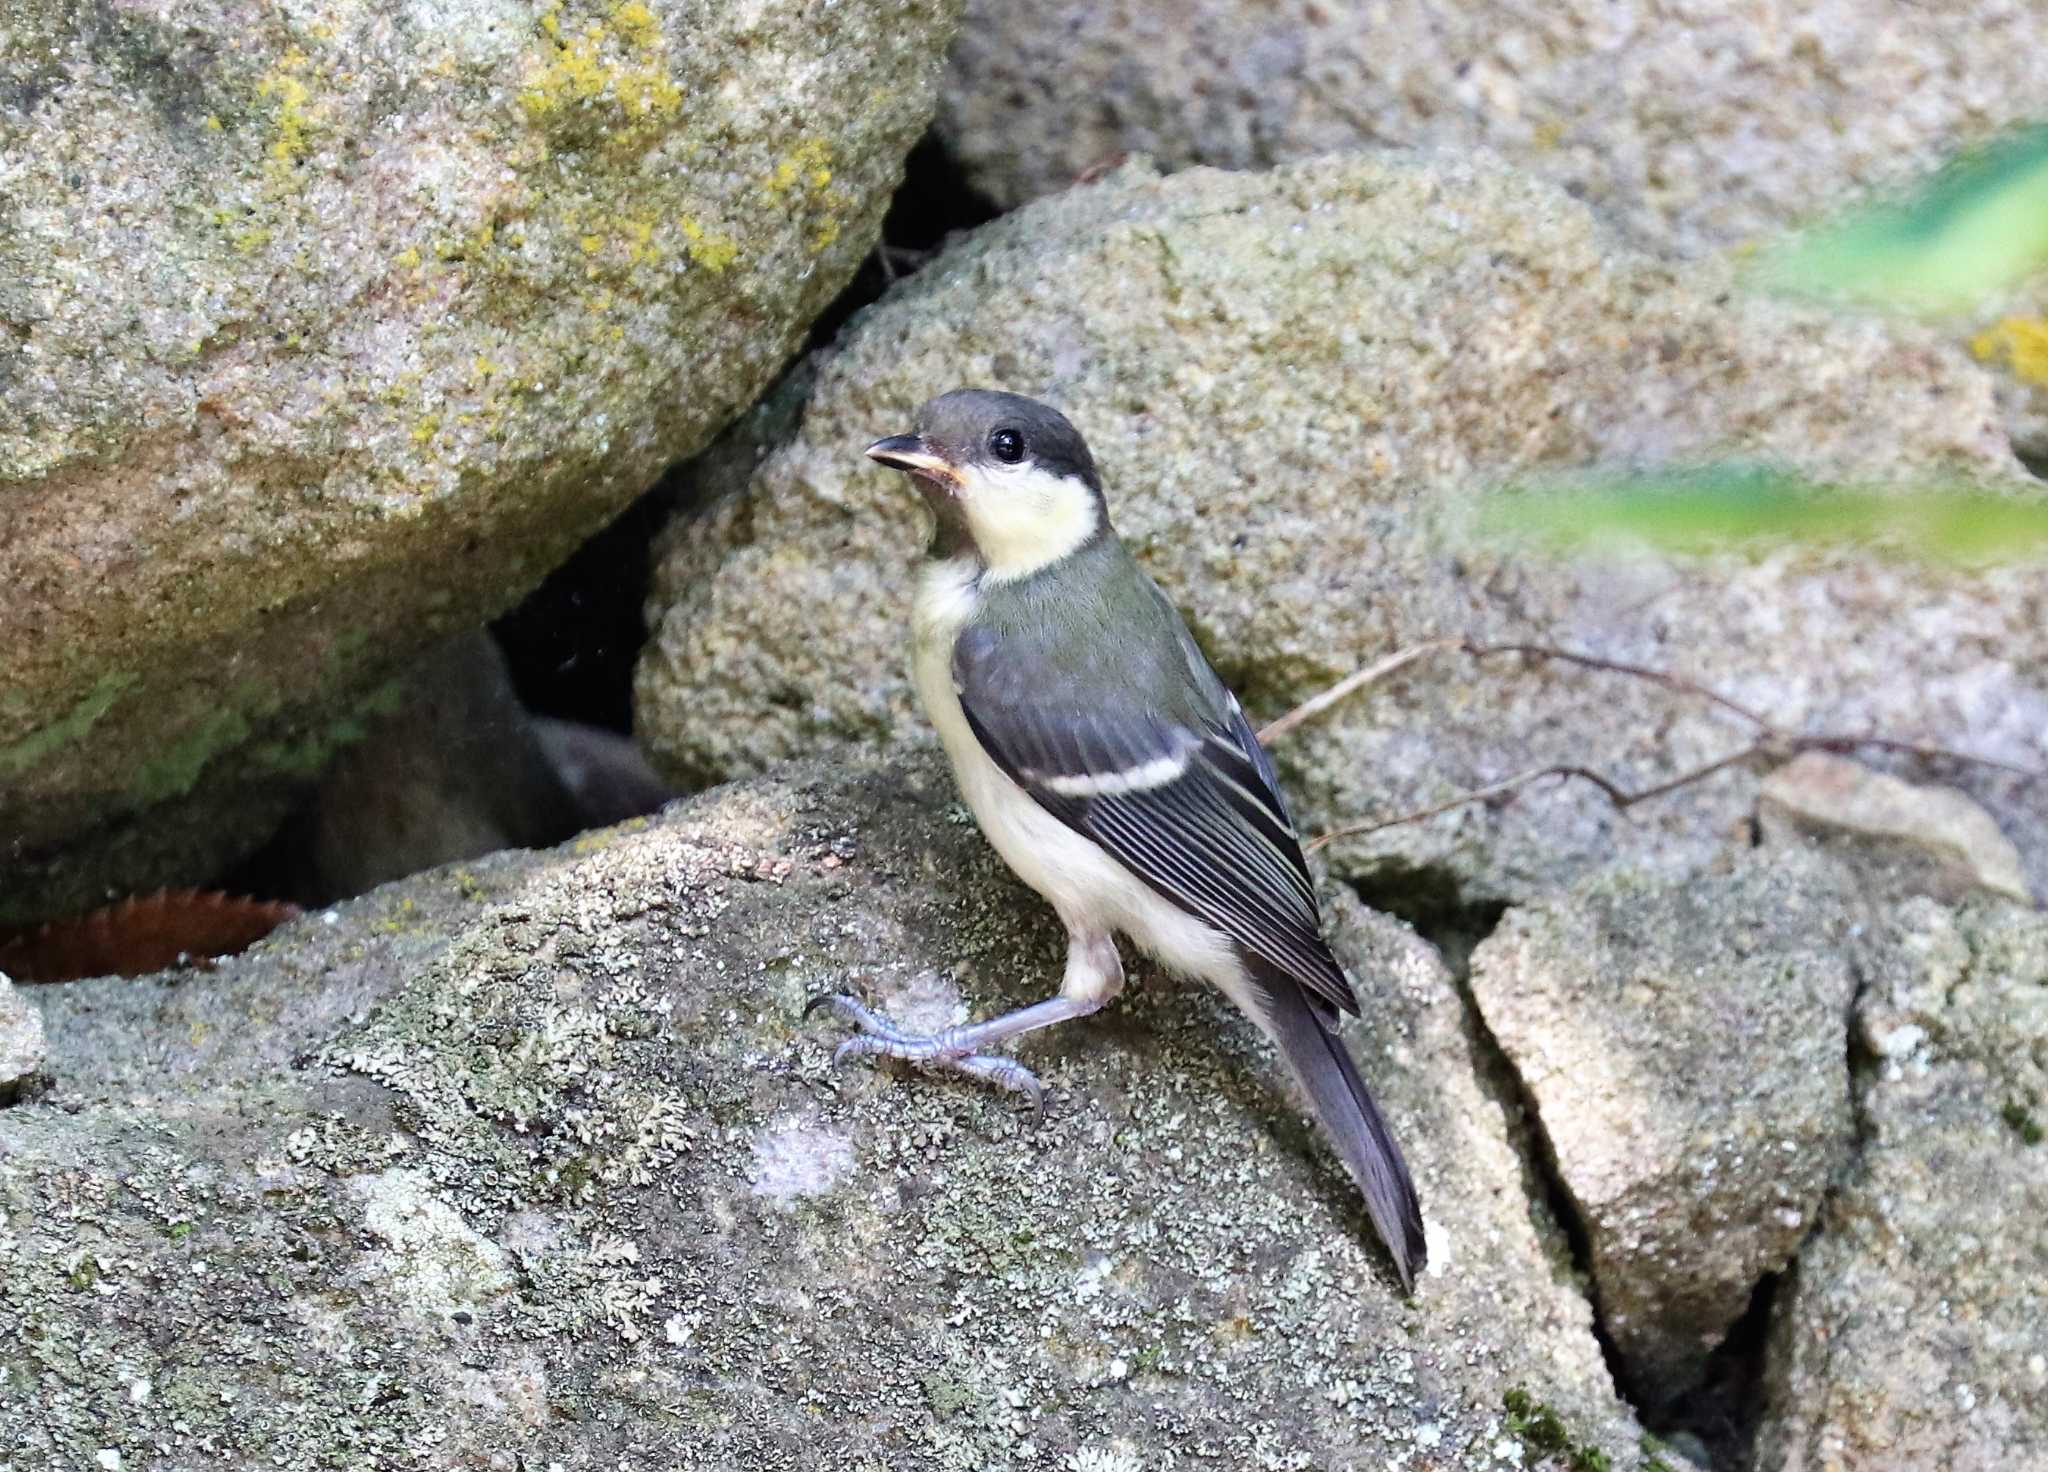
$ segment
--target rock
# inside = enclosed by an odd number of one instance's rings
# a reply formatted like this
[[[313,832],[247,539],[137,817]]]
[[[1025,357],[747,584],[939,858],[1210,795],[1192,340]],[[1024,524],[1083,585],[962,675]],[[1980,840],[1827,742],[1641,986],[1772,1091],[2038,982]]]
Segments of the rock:
[[[1918,898],[1901,905],[1881,932],[1855,1022],[1865,1061],[1855,1076],[1861,1148],[1855,1168],[1827,1203],[1817,1235],[1778,1298],[1766,1362],[1766,1408],[1755,1465],[1793,1472],[1904,1472],[2032,1467],[2048,1463],[2048,1232],[2048,1149],[2040,1141],[2048,1100],[2048,918],[2010,905],[1981,902],[1950,910]]]
[[[30,0],[0,29],[0,390],[0,645],[10,656],[0,715],[0,832],[8,836],[0,922],[101,903],[106,891],[204,879],[273,826],[300,783],[355,731],[377,683],[413,650],[508,606],[596,526],[758,396],[870,247],[909,146],[925,127],[958,0],[849,0],[823,9],[793,0],[708,8],[675,0],[342,0],[291,10],[212,0],[145,0],[112,8]]]
[[[1840,839],[1842,850],[1887,869],[1893,888],[1953,900],[1980,889],[2031,904],[2020,852],[1981,805],[1952,788],[1910,783],[1843,758],[1820,752],[1805,752],[1771,774],[1759,788],[1758,812],[1766,837],[1821,836]]]
[[[583,827],[608,826],[650,813],[677,794],[655,774],[631,739],[592,724],[540,717],[533,722],[534,733],[546,757],[567,790]]]
[[[607,826],[651,811],[673,794],[654,777],[627,737],[579,723],[537,718],[522,705],[497,642],[479,629],[447,641],[423,654],[405,674],[388,712],[369,723],[362,739],[328,767],[311,802],[266,850],[262,887],[309,904],[324,904],[435,866],[478,858],[505,848],[551,846],[587,828]]]
[[[479,629],[446,641],[424,652],[406,673],[387,713],[369,723],[363,737],[326,769],[310,807],[296,818],[283,844],[296,873],[289,881],[266,886],[309,904],[327,903],[419,871],[512,848],[558,843],[581,829],[579,807],[513,687],[503,656],[494,641]]]
[[[1559,191],[1478,159],[1349,157],[1247,175],[1193,170],[1161,180],[1138,170],[1028,206],[959,242],[858,319],[816,371],[815,386],[741,495],[713,496],[664,541],[637,688],[637,735],[659,769],[685,780],[747,772],[825,747],[929,740],[905,672],[910,581],[927,535],[914,494],[858,452],[937,391],[977,383],[1048,397],[1073,415],[1103,466],[1116,523],[1258,719],[1268,720],[1395,647],[1447,635],[1536,640],[1691,675],[1797,729],[1870,730],[1959,746],[2018,763],[2048,763],[2048,622],[2039,617],[2037,570],[1949,571],[1845,552],[1781,551],[1752,560],[1560,559],[1478,538],[1468,527],[1471,491],[1561,470],[1743,456],[1859,483],[1938,472],[2021,489],[1983,372],[1925,335],[1735,296],[1718,265],[1669,267],[1616,247]],[[1305,725],[1275,750],[1297,812],[1310,827],[1409,811],[1553,761],[1589,764],[1644,787],[1738,751],[1754,733],[1706,702],[1620,676],[1503,658],[1477,663],[1445,653]],[[1462,886],[1466,902],[1537,896],[1617,858],[1677,876],[1698,867],[1752,816],[1756,775],[1740,767],[1621,815],[1588,785],[1553,783],[1333,847],[1332,867],[1390,900],[1400,889]],[[1956,773],[2022,848],[2036,888],[2048,879],[2048,797],[1995,772]]]
[[[1847,1058],[1848,1013],[1857,980],[1847,950],[1859,910],[1838,867],[1815,851],[1742,850],[1717,869],[1677,883],[1619,871],[1593,876],[1552,901],[1512,910],[1473,954],[1471,987],[1483,1017],[1533,1103],[1551,1160],[1585,1232],[1600,1315],[1639,1401],[1662,1405],[1692,1386],[1763,1276],[1782,1270],[1812,1228],[1825,1188],[1849,1159],[1853,1143]]]
[[[1759,0],[1705,10],[1684,0],[1654,0],[1620,9],[1597,0],[1570,0],[1536,10],[1509,0],[1456,5],[1320,0],[1250,6],[1230,0],[970,0],[943,91],[938,126],[976,185],[1007,205],[1060,189],[1114,154],[1143,152],[1174,168],[1197,163],[1242,170],[1362,147],[1486,148],[1565,188],[1646,238],[1691,250],[1748,240],[1883,182],[1910,177],[1962,147],[2040,113],[2033,59],[2048,45],[2048,18],[2038,7],[1995,0],[1958,14],[1898,0],[1813,0],[1788,6]]]
[[[45,1033],[40,1012],[26,1000],[5,972],[0,972],[0,1104],[10,1100],[19,1090],[22,1084],[41,1069],[46,1055]]]
[[[1060,970],[1059,929],[962,821],[939,765],[924,758],[885,769],[825,763],[711,793],[569,847],[423,875],[293,925],[212,974],[54,989],[48,996],[54,1093],[8,1112],[0,1139],[0,1340],[14,1348],[0,1437],[34,1464],[84,1462],[106,1447],[135,1465],[358,1465],[419,1458],[443,1465],[1118,1467],[1191,1457],[1242,1468],[1398,1462],[1477,1469],[1536,1464],[1536,1442],[1635,1467],[1639,1430],[1613,1395],[1560,1235],[1532,1193],[1507,1095],[1478,1059],[1469,1014],[1434,952],[1399,925],[1340,898],[1332,933],[1367,1002],[1351,1038],[1409,1152],[1424,1198],[1434,1263],[1411,1302],[1397,1296],[1350,1184],[1284,1089],[1268,1050],[1220,997],[1143,974],[1115,1011],[1026,1045],[1054,1094],[1043,1126],[1020,1130],[1001,1096],[953,1082],[829,1064],[832,1030],[798,1020],[810,993],[852,983],[905,1011],[950,1017],[1042,996]]]

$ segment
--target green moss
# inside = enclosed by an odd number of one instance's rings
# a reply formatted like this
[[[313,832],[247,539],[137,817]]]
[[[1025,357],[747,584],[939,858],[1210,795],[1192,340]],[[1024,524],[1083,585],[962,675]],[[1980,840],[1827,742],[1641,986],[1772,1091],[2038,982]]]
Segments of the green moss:
[[[2044,1137],[2044,1129],[2025,1104],[2015,1100],[2007,1102],[2001,1111],[2001,1118],[2026,1146],[2040,1145]]]
[[[14,775],[33,767],[58,750],[84,737],[139,677],[132,674],[114,673],[101,678],[84,698],[65,715],[14,743],[0,747],[0,773]]]
[[[1507,1428],[1536,1459],[1556,1461],[1578,1472],[1609,1472],[1610,1460],[1605,1452],[1593,1444],[1573,1441],[1559,1416],[1549,1407],[1537,1401],[1525,1390],[1518,1387],[1507,1390],[1503,1397]]]
[[[220,753],[246,742],[251,730],[248,718],[240,709],[230,708],[216,711],[160,755],[143,765],[130,781],[127,798],[138,807],[152,805],[186,793],[196,785],[207,764]]]
[[[1677,1472],[1676,1468],[1661,1454],[1669,1448],[1658,1436],[1645,1432],[1639,1440],[1639,1450],[1645,1459],[1642,1465],[1642,1472]]]
[[[317,776],[340,751],[364,738],[371,720],[395,711],[404,703],[404,680],[394,679],[374,688],[348,713],[333,720],[311,734],[297,740],[277,740],[253,744],[247,752],[253,766],[282,775],[307,779]]]

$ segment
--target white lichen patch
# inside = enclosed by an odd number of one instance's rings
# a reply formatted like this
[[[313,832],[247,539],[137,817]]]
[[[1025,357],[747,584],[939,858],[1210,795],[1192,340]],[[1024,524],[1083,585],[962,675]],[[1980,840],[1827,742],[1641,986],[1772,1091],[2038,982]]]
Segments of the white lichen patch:
[[[452,1205],[437,1194],[428,1176],[413,1170],[395,1169],[349,1181],[348,1188],[363,1210],[362,1226],[384,1247],[369,1254],[372,1269],[364,1274],[424,1321],[445,1322],[458,1312],[480,1314],[489,1301],[513,1290],[514,1281],[505,1250],[470,1227]]]
[[[970,1007],[953,981],[938,971],[926,969],[896,981],[884,981],[878,989],[883,1007],[891,1019],[913,1033],[927,1033],[963,1023],[968,1019]]]
[[[759,1133],[752,1142],[752,1164],[749,1177],[754,1195],[787,1210],[800,1200],[829,1194],[853,1169],[854,1157],[850,1141],[842,1134],[815,1124],[784,1122]]]
[[[1077,1450],[1068,1460],[1067,1466],[1074,1472],[1139,1472],[1146,1465],[1135,1449],[1127,1442],[1120,1440],[1112,1442],[1087,1445]]]
[[[489,1368],[464,1367],[452,1377],[452,1390],[466,1403],[491,1416],[533,1429],[548,1423],[548,1376],[539,1354],[530,1351],[507,1363]]]

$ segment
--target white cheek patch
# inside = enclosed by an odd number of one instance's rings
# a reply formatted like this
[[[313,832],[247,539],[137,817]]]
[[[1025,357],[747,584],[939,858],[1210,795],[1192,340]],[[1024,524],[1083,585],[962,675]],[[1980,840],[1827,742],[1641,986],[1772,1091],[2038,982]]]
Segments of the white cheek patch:
[[[1054,475],[1027,463],[1016,467],[977,465],[964,469],[959,497],[972,535],[987,569],[987,579],[998,584],[1028,576],[1072,553],[1092,537],[1100,524],[1096,496],[1078,477]]]

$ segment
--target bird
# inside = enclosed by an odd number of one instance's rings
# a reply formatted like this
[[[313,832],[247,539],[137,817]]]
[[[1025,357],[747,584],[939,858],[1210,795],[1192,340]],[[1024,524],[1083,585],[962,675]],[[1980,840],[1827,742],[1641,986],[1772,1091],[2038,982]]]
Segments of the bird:
[[[1350,981],[1324,939],[1312,880],[1274,768],[1237,699],[1210,665],[1174,605],[1123,545],[1110,521],[1100,473],[1083,437],[1058,409],[1014,393],[962,388],[931,399],[916,412],[914,431],[875,440],[865,456],[911,477],[934,515],[934,533],[912,603],[911,667],[915,688],[948,756],[961,795],[1000,858],[1053,908],[1068,933],[1065,968],[1055,996],[990,1019],[917,1035],[843,991],[811,999],[851,1028],[834,1060],[877,1055],[955,1071],[1043,1102],[1040,1083],[1020,1061],[990,1050],[1018,1035],[1095,1013],[1118,995],[1124,982],[1119,933],[1170,971],[1213,984],[1268,1036],[1303,1090],[1356,1183],[1407,1294],[1427,1261],[1423,1223],[1412,1176],[1385,1119],[1337,1031],[1340,1013],[1360,1011]]]

